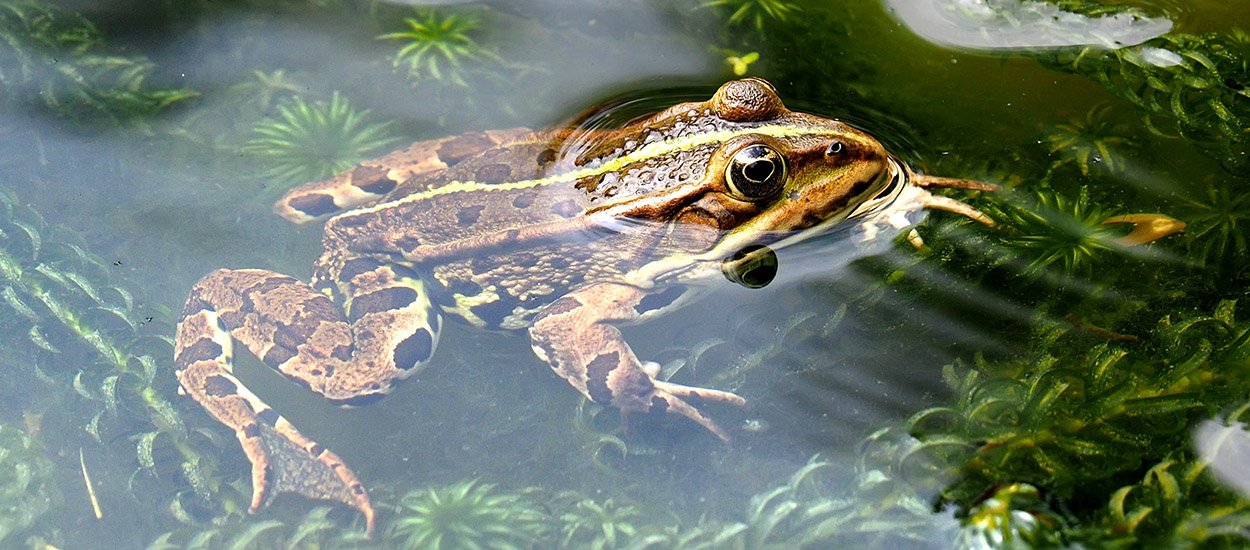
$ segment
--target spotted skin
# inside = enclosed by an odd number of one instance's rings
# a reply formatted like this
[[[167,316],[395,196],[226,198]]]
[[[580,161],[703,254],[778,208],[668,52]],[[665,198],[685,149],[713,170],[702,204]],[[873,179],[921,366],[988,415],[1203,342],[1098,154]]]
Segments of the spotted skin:
[[[514,129],[480,132],[470,132],[438,139],[417,142],[379,158],[365,161],[331,179],[294,188],[275,204],[274,212],[295,223],[309,223],[355,208],[375,203],[385,198],[402,183],[423,181],[432,182],[438,179],[421,177],[439,172],[485,150],[513,140],[531,132],[523,127]]]
[[[426,365],[437,343],[439,319],[424,295],[423,283],[396,275],[391,266],[372,264],[372,268],[355,273],[345,309],[308,284],[287,276],[263,270],[219,270],[205,277],[193,289],[176,336],[175,362],[181,387],[219,421],[234,430],[252,464],[253,494],[250,510],[257,511],[277,492],[290,492],[341,502],[362,511],[370,534],[375,528],[375,514],[365,488],[339,457],[300,433],[292,424],[269,407],[232,374],[234,342],[241,343],[268,366],[339,405],[360,406],[381,398],[398,382]],[[356,270],[370,266],[357,263]]]

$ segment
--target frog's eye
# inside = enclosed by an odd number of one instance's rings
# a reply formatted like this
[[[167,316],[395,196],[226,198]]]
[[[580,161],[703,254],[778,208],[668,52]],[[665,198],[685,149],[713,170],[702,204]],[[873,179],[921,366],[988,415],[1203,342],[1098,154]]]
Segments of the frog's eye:
[[[773,196],[781,190],[785,182],[787,169],[785,158],[773,147],[762,144],[755,144],[743,148],[736,153],[726,169],[726,179],[732,193],[743,199],[753,201]]]

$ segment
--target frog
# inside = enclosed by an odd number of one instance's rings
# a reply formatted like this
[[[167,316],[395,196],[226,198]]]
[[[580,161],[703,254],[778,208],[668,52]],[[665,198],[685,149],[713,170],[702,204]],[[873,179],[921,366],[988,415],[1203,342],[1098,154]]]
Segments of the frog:
[[[527,332],[536,358],[588,400],[619,410],[623,419],[635,414],[677,415],[728,443],[732,435],[703,410],[708,405],[746,406],[746,399],[730,391],[674,383],[661,377],[658,364],[638,357],[619,329],[671,313],[727,280],[752,288],[767,285],[777,270],[775,250],[851,224],[863,227],[860,238],[877,240],[880,228],[910,224],[897,215],[919,209],[948,210],[988,225],[994,222],[970,205],[929,191],[933,186],[993,191],[994,184],[921,174],[890,153],[877,139],[841,120],[787,109],[773,84],[757,77],[724,82],[707,101],[685,102],[613,129],[562,125],[546,130],[513,129],[469,132],[419,142],[355,166],[331,178],[292,189],[274,205],[275,213],[297,224],[323,222],[322,251],[308,280],[262,269],[219,269],[195,283],[177,324],[174,365],[180,390],[234,433],[251,465],[251,512],[258,512],[279,492],[338,502],[362,513],[368,534],[375,532],[376,512],[363,483],[338,455],[307,436],[244,385],[232,372],[236,343],[289,380],[339,405],[353,408],[378,400],[430,362],[446,315],[478,328]]]

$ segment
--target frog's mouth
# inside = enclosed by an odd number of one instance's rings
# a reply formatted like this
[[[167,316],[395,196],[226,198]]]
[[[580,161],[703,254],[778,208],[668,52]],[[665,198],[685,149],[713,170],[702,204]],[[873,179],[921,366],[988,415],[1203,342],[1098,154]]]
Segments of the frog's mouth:
[[[793,231],[780,234],[776,241],[767,245],[775,249],[782,249],[817,237],[836,236],[844,230],[855,226],[857,221],[869,219],[890,209],[913,184],[913,173],[902,163],[891,155],[886,158],[886,166],[872,187],[878,189],[872,197],[847,210],[810,227],[797,231]]]

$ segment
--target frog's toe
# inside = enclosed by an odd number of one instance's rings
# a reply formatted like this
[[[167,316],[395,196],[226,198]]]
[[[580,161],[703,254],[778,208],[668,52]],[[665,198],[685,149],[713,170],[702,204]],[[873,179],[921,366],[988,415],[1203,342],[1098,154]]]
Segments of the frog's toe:
[[[729,435],[712,420],[705,416],[695,408],[676,395],[668,392],[657,386],[656,392],[651,401],[651,406],[653,410],[657,409],[682,415],[697,423],[715,435],[725,443],[730,443],[731,439]]]
[[[669,394],[680,397],[696,397],[702,400],[723,402],[739,406],[745,406],[747,402],[746,399],[733,393],[719,390],[675,384],[670,382],[654,380],[653,383],[657,389]]]

